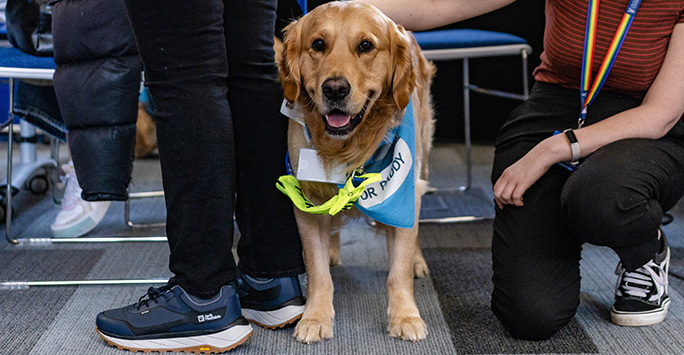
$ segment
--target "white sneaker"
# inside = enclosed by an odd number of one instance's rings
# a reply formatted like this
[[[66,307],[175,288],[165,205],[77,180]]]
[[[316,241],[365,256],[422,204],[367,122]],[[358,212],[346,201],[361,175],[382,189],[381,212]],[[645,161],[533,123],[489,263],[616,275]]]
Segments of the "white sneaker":
[[[110,201],[92,202],[85,201],[81,197],[82,190],[78,183],[72,161],[67,162],[69,163],[63,165],[62,169],[65,173],[64,177],[66,188],[61,203],[61,210],[57,215],[51,227],[54,237],[61,238],[71,238],[83,236],[97,226],[98,223],[102,220],[110,205]]]

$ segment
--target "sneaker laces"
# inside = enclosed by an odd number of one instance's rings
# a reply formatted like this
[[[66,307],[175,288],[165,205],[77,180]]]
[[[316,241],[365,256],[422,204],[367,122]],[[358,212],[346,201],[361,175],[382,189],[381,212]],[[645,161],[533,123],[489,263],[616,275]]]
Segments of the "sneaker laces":
[[[162,297],[166,300],[168,300],[170,296],[168,292],[172,288],[168,285],[166,285],[158,288],[150,287],[146,294],[139,298],[138,302],[135,304],[136,310],[140,310],[144,306],[148,306],[150,301],[154,301],[157,305],[159,303],[158,298]]]
[[[622,275],[619,281],[617,292],[623,291],[626,294],[633,297],[642,298],[647,298],[655,286],[654,280],[658,280],[662,284],[667,285],[667,280],[662,276],[663,272],[662,268],[652,260],[651,261],[632,272],[628,272],[622,267],[622,263],[619,263],[615,274]]]
[[[82,190],[78,182],[75,171],[71,163],[67,163],[62,166],[62,169],[66,174],[60,177],[61,182],[66,186],[65,189],[61,204],[63,210],[69,210],[74,208],[80,198]]]

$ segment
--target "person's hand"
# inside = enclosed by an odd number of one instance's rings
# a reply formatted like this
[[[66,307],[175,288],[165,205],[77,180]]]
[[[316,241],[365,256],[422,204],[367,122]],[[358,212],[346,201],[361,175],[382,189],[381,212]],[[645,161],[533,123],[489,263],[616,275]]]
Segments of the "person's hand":
[[[537,145],[523,157],[512,165],[506,168],[493,187],[495,201],[499,208],[503,209],[504,205],[508,205],[523,206],[523,196],[525,192],[531,186],[548,170],[553,163],[548,162],[544,153],[544,149]]]

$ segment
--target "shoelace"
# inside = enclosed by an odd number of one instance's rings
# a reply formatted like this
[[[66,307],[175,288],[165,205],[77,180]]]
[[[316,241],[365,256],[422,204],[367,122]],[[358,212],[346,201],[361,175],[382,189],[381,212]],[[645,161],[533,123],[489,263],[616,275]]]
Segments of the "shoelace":
[[[136,309],[139,310],[144,306],[148,306],[150,301],[154,301],[155,303],[159,303],[158,298],[162,297],[166,300],[168,300],[170,296],[167,294],[171,287],[167,285],[158,288],[150,287],[145,295],[142,296],[135,305]]]
[[[63,182],[66,186],[65,192],[62,199],[62,209],[71,209],[76,203],[77,196],[81,193],[80,192],[74,183],[71,183],[72,180],[76,178],[74,174],[67,174],[62,178]],[[74,175],[73,177],[70,175]]]
[[[632,272],[628,272],[623,268],[621,262],[615,272],[619,275],[623,273],[623,275],[619,287],[625,293],[631,296],[641,298],[646,298],[655,286],[653,280],[660,280],[661,277],[654,269],[660,270],[660,266],[651,260],[650,262]]]
[[[77,203],[77,201],[80,197],[81,191],[73,166],[66,164],[61,167],[65,173],[65,175],[60,177],[61,182],[66,186],[65,189],[61,204],[63,209],[68,210],[72,209]]]

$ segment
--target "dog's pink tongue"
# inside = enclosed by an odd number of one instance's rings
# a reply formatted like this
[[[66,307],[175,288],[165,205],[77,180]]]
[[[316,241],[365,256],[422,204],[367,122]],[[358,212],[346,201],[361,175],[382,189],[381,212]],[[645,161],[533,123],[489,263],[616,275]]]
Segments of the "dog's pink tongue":
[[[332,113],[326,116],[328,124],[329,125],[336,128],[345,126],[346,125],[350,122],[351,118],[351,116],[340,113]]]

